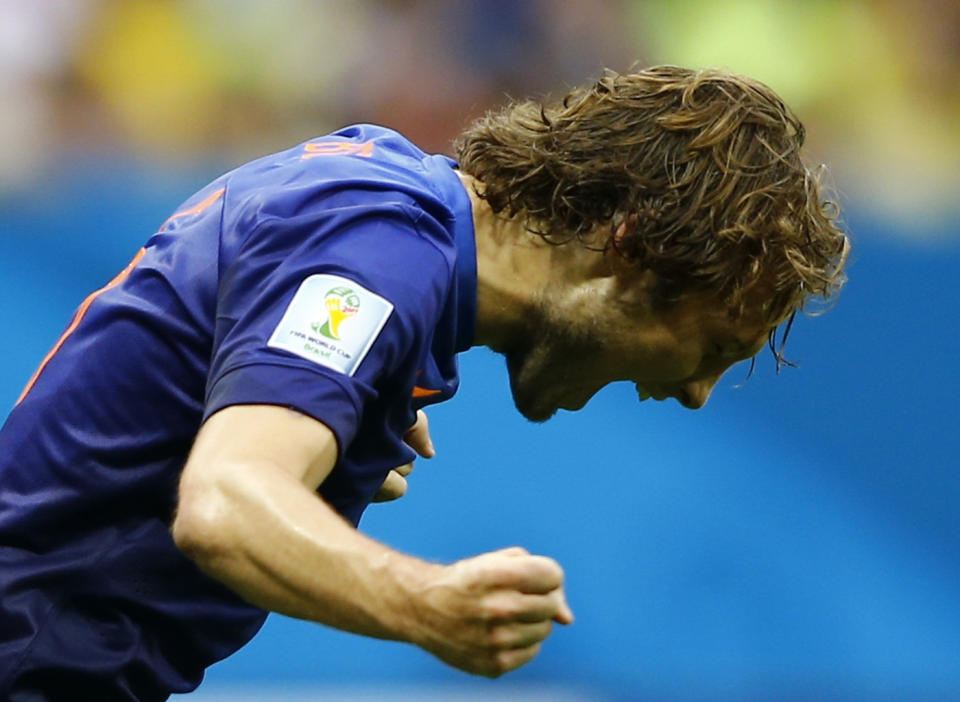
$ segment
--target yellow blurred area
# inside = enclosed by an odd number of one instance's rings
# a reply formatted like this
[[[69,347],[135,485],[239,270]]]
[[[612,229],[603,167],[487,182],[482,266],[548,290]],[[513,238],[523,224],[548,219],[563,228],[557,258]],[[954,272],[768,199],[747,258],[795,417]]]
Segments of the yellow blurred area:
[[[218,77],[223,74],[223,56],[210,46],[197,26],[187,20],[183,5],[169,2],[134,2],[115,0],[102,8],[99,20],[77,56],[76,70],[78,75],[116,116],[126,136],[147,146],[178,146],[192,149],[202,146],[212,126],[211,122],[217,112]]]
[[[68,147],[127,151],[148,159],[249,158],[355,121],[375,121],[400,129],[427,150],[443,152],[466,122],[505,99],[556,90],[594,77],[604,65],[619,69],[661,63],[724,68],[758,77],[783,95],[807,126],[811,160],[830,164],[839,191],[880,211],[905,219],[952,207],[960,180],[960,2],[949,0],[567,0],[186,0],[65,0],[79,20],[56,21],[62,13],[43,3],[10,3],[0,8],[0,87],[8,104],[19,107],[0,120],[0,147],[19,154],[24,143],[48,143],[47,137],[30,139],[30,124],[60,126],[55,144]],[[0,177],[0,186],[37,160],[31,150],[29,158],[12,160]]]

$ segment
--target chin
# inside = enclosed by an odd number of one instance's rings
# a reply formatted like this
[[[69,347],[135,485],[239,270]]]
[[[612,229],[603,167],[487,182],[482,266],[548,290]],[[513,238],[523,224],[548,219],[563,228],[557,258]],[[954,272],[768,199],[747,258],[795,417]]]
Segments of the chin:
[[[519,412],[528,420],[535,423],[541,423],[545,422],[554,416],[559,408],[553,407],[547,408],[543,407],[539,407],[534,404],[525,404],[514,395],[514,403]]]
[[[529,387],[515,381],[514,376],[511,374],[511,392],[515,407],[524,417],[530,421],[537,423],[545,422],[553,416],[559,408],[555,405],[548,405],[542,394],[532,391]]]
[[[511,387],[514,403],[519,412],[527,419],[533,422],[542,423],[553,417],[560,409],[573,412],[583,409],[594,393],[590,392],[584,395],[574,395],[560,396],[555,392],[538,391],[525,385],[512,383]]]
[[[545,422],[553,416],[559,408],[555,405],[547,405],[542,394],[535,391],[529,382],[524,382],[523,378],[521,358],[517,355],[507,356],[507,364],[511,393],[516,408],[527,420],[537,423]]]

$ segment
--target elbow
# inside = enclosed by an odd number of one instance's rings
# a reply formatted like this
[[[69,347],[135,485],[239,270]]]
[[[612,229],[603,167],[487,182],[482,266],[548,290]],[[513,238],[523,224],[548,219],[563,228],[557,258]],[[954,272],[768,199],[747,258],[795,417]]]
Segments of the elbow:
[[[228,523],[229,510],[223,497],[216,494],[188,495],[181,492],[179,504],[171,528],[172,537],[178,549],[203,570],[209,572],[216,570],[216,565],[228,557],[232,549],[230,541],[232,529]]]

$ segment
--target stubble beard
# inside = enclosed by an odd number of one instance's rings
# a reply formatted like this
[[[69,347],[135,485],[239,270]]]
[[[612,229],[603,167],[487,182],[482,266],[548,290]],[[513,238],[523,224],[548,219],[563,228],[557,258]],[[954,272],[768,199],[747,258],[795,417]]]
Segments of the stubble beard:
[[[595,349],[596,343],[586,326],[573,325],[565,321],[553,318],[545,304],[541,302],[534,306],[532,317],[525,326],[523,335],[512,349],[505,354],[512,395],[516,409],[531,422],[542,423],[554,416],[560,407],[559,400],[577,377],[576,365],[586,362],[587,353]]]
[[[508,353],[506,359],[511,391],[515,407],[525,418],[532,422],[539,423],[545,422],[555,414],[559,407],[541,407],[539,393],[536,392],[534,379],[537,374],[537,358],[545,355],[539,350],[525,350]]]

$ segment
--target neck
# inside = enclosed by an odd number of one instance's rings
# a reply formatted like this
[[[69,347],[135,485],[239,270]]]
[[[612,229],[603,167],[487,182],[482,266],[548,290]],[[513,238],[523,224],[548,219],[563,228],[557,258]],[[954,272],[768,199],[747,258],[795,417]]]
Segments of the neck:
[[[524,326],[538,294],[547,283],[549,245],[525,229],[521,221],[495,214],[485,200],[477,195],[477,189],[483,185],[467,174],[458,172],[471,200],[477,255],[477,318],[474,345],[483,345],[501,353],[509,350],[516,335],[523,333]]]

